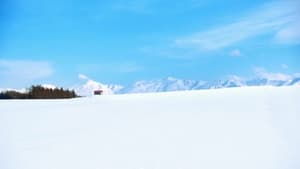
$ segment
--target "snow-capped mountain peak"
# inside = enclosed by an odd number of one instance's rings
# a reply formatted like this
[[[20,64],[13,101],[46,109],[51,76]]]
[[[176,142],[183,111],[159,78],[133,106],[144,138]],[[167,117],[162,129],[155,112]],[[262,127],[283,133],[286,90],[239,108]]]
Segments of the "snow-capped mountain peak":
[[[300,84],[300,75],[298,74],[291,75],[277,74],[271,74],[273,75],[268,74],[268,75],[256,77],[257,78],[246,79],[236,76],[230,76],[229,78],[222,80],[211,81],[191,80],[187,80],[179,79],[172,77],[168,77],[163,79],[157,80],[143,81],[139,81],[133,84],[132,86],[128,86],[117,92],[118,93],[138,93],[161,92],[171,91],[190,90],[212,89],[223,88],[239,87],[246,86],[287,86]]]
[[[81,84],[79,84],[74,87],[72,87],[76,92],[78,95],[83,96],[89,96],[94,94],[92,93],[96,90],[102,90],[103,92],[103,94],[114,94],[123,88],[123,86],[119,85],[104,84],[91,79],[88,77],[82,74],[79,74],[79,79],[81,79],[83,83]]]

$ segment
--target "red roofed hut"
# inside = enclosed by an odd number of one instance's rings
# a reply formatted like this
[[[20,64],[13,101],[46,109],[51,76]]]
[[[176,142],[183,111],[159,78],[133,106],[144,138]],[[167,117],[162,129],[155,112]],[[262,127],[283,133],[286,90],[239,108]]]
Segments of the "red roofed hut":
[[[94,90],[94,95],[102,95],[103,94],[103,90]]]

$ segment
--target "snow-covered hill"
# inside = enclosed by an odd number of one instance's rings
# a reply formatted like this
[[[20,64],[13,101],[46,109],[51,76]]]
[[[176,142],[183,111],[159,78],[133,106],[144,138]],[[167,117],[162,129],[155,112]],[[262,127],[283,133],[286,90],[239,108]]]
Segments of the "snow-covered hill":
[[[265,86],[263,87],[245,87],[211,90],[189,91],[141,94],[108,95],[67,100],[0,100],[0,169],[6,169],[100,169],[197,169],[202,168],[211,169],[298,169],[300,165],[300,118],[300,86],[277,87]]]

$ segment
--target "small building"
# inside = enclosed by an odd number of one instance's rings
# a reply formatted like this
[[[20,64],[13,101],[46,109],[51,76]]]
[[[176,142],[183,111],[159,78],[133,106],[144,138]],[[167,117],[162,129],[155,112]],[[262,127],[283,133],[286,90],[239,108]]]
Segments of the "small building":
[[[94,95],[102,95],[103,94],[103,90],[94,90]]]

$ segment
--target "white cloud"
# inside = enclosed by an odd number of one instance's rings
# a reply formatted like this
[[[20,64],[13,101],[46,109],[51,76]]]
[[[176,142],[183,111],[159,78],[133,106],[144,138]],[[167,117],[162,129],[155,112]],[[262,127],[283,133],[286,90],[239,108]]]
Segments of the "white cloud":
[[[39,61],[19,60],[0,60],[0,76],[2,80],[4,79],[6,83],[18,83],[31,81],[44,78],[51,76],[54,72],[52,65],[48,62],[44,61]]]
[[[294,25],[289,25],[286,27],[285,27],[276,33],[275,40],[279,43],[287,44],[300,43],[300,17],[297,19],[299,19],[298,23],[292,24]]]
[[[89,79],[86,75],[82,74],[79,74],[78,77],[79,79],[84,80]]]
[[[280,80],[285,81],[290,80],[294,77],[292,75],[281,73],[275,73],[267,72],[265,69],[261,68],[255,68],[254,70],[258,77],[263,78],[265,78],[269,80]]]
[[[230,53],[230,55],[234,57],[238,57],[242,55],[240,51],[241,50],[236,49],[234,51],[233,49]]]
[[[201,31],[175,40],[175,46],[182,48],[191,48],[199,50],[216,50],[231,46],[237,43],[246,39],[268,33],[272,33],[280,40],[290,41],[292,39],[300,39],[299,36],[298,26],[292,26],[294,25],[298,25],[300,19],[299,15],[300,5],[300,0],[289,0],[287,1],[276,1],[265,5],[258,9],[252,12],[247,16],[241,18],[236,22],[210,30],[206,31]]]

